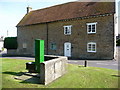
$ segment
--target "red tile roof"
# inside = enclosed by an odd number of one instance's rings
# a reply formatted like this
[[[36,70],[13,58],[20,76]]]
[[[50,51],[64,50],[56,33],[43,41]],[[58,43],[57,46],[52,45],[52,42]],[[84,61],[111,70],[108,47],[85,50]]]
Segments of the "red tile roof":
[[[75,18],[89,16],[94,15],[107,14],[111,13],[111,14],[115,13],[115,3],[113,2],[71,2],[63,4],[62,4],[46,8],[32,11],[24,16],[22,20],[19,22],[17,26],[21,26],[34,24],[43,23],[55,21],[60,20]]]

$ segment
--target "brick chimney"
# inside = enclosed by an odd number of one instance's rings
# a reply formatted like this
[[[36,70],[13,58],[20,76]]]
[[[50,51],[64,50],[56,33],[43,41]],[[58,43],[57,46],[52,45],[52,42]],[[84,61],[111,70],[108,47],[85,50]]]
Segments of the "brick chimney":
[[[31,10],[32,12],[32,7],[29,7],[28,5],[27,10],[27,15]]]

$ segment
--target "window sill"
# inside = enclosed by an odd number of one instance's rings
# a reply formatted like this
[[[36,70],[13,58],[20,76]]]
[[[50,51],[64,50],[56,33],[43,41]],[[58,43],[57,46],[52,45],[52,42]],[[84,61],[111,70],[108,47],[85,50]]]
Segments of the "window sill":
[[[89,53],[96,53],[96,51],[86,51]]]
[[[86,33],[89,34],[96,34],[96,32],[94,33]]]
[[[63,34],[69,36],[72,34]]]

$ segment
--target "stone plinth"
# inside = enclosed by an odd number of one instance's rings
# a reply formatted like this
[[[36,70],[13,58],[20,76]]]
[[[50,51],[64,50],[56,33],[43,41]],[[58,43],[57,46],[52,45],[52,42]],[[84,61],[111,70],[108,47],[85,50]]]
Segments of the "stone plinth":
[[[40,63],[40,83],[45,84],[45,85],[51,82],[65,74],[66,72],[67,57],[61,56],[55,56],[49,55],[45,57],[58,57],[44,62],[42,63]]]

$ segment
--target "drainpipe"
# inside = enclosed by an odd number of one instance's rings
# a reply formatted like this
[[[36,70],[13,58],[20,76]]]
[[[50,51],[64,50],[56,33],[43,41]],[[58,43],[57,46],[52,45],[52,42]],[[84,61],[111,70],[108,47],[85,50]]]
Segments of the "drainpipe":
[[[46,23],[46,36],[47,34],[46,38],[47,44],[47,49],[46,47],[47,52],[46,52],[48,56],[48,23]]]

